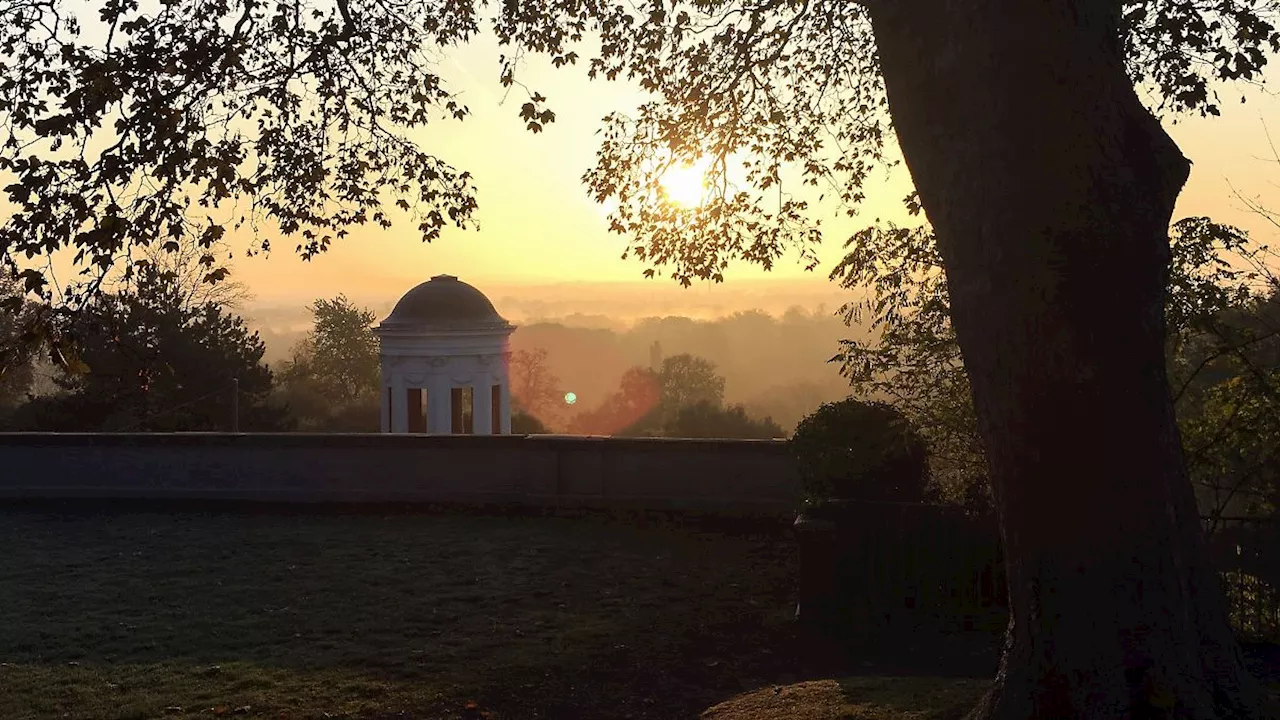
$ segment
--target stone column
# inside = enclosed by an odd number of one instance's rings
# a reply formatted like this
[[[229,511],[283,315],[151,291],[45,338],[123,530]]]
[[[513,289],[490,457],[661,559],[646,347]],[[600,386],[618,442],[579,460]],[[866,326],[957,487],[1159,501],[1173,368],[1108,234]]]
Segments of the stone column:
[[[488,402],[491,409],[491,422],[492,430],[493,434],[501,434],[501,385],[497,383],[492,383],[488,389]]]
[[[501,399],[500,410],[501,430],[502,434],[511,434],[511,409],[509,383],[505,377],[501,381]]]
[[[429,377],[427,389],[428,419],[427,432],[434,434],[448,434],[451,430],[451,411],[450,407],[451,391],[451,384],[448,377],[442,374],[436,374]]]
[[[492,435],[492,423],[491,380],[489,375],[481,373],[473,377],[471,397],[472,406],[473,434],[480,435]]]
[[[391,386],[391,432],[400,434],[407,433],[408,429],[407,388],[403,377],[395,377]]]

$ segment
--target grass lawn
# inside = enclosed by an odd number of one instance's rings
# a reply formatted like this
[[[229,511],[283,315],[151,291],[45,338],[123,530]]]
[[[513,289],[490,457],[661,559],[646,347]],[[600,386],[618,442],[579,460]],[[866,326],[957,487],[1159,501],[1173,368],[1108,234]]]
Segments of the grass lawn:
[[[750,691],[803,680],[812,660],[796,641],[793,623],[796,548],[787,536],[594,519],[520,518],[442,513],[337,515],[333,513],[101,511],[7,508],[0,515],[0,718],[142,718],[174,716],[457,718],[685,718]]]
[[[892,643],[862,647],[855,657],[798,634],[793,621],[797,547],[785,534],[599,518],[523,518],[451,513],[198,512],[15,508],[0,508],[0,719],[185,717],[598,719],[815,720],[947,720],[969,707],[996,668],[996,639],[956,637],[953,647],[923,649]]]

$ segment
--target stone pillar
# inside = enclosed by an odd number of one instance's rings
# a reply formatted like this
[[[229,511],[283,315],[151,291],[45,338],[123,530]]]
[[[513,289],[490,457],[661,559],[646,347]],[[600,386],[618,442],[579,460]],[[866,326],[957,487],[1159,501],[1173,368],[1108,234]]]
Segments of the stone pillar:
[[[446,434],[450,432],[450,422],[451,414],[450,409],[451,383],[446,375],[434,375],[429,378],[427,391],[428,417],[427,432],[435,434]]]
[[[508,381],[504,378],[501,383],[501,397],[500,410],[501,434],[511,434],[511,416],[510,393]]]
[[[491,385],[489,377],[485,375],[480,375],[473,379],[473,384],[471,393],[473,429],[473,433],[479,435],[492,435],[492,418]]]
[[[383,385],[380,389],[380,425],[382,433],[391,433],[391,428],[390,414],[391,410],[391,397],[392,389],[390,385]]]
[[[402,434],[408,432],[407,391],[406,384],[402,378],[395,378],[392,383],[391,390],[391,433]]]

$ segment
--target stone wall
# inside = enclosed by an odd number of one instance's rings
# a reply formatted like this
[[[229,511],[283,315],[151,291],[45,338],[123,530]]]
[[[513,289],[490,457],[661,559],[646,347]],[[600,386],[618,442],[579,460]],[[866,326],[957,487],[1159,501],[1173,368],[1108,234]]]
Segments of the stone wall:
[[[77,498],[170,500],[197,499],[297,502],[342,502],[505,503],[558,507],[588,507],[784,514],[796,508],[800,494],[798,478],[784,441],[548,436],[439,436],[336,434],[66,434],[0,433],[0,500]]]

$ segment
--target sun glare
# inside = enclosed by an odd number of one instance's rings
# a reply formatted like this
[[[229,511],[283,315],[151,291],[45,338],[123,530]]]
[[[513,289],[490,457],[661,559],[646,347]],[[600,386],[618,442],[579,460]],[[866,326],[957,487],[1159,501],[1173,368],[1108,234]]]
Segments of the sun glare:
[[[663,191],[667,198],[676,204],[687,207],[694,207],[699,205],[703,202],[705,193],[705,163],[697,163],[690,165],[677,165],[673,166],[663,173],[660,182]]]

